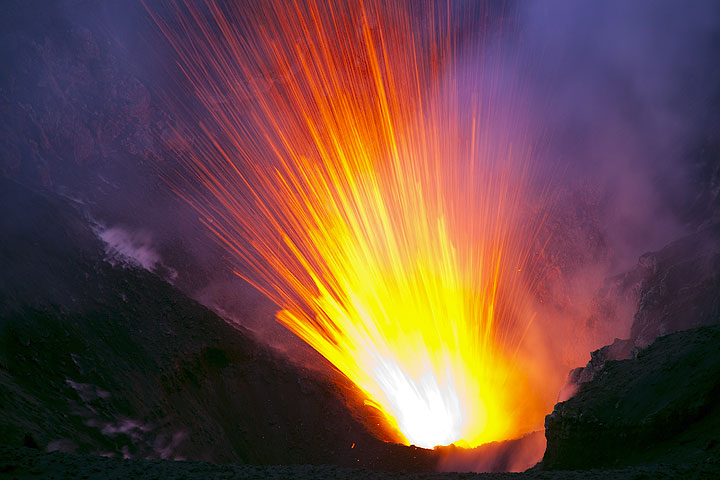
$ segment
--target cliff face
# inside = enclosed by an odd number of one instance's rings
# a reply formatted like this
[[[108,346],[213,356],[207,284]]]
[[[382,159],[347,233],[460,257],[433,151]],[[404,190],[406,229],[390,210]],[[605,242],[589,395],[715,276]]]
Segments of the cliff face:
[[[30,0],[26,2],[11,2],[3,6],[1,57],[6,67],[0,75],[0,96],[4,109],[0,122],[0,166],[4,174],[27,182],[76,190],[83,186],[89,194],[103,195],[112,186],[98,178],[122,177],[122,172],[139,171],[151,156],[160,152],[159,141],[163,130],[171,120],[156,104],[150,91],[143,83],[127,49],[114,38],[105,17],[113,14],[104,3],[73,0],[55,0],[47,2]],[[137,15],[142,9],[141,5],[128,6],[126,16]],[[139,23],[139,28],[147,28],[147,24]]]
[[[631,339],[637,347],[648,346],[656,337],[680,330],[720,322],[720,223],[705,227],[701,231],[672,243],[659,252],[646,254],[640,258],[640,265],[649,273],[641,289],[637,312],[631,330]]]

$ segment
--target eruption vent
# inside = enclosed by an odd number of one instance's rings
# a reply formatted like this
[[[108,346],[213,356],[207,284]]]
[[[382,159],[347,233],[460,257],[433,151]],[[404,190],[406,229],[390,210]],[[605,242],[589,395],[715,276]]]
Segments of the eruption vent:
[[[445,2],[410,6],[411,2],[309,2],[263,1],[241,6],[208,0],[199,4],[170,1],[171,19],[153,15],[176,52],[191,91],[172,100],[181,106],[182,125],[171,142],[179,160],[166,174],[178,193],[200,212],[210,230],[237,257],[238,272],[282,308],[276,318],[315,349],[362,390],[368,403],[378,408],[398,431],[398,440],[426,447],[454,443],[471,446],[521,435],[536,426],[546,411],[517,356],[533,316],[529,304],[529,250],[540,223],[521,218],[531,150],[515,110],[500,100],[501,72],[487,68],[483,41],[462,40],[458,32],[485,32],[472,19],[486,16],[481,11],[458,13]],[[473,62],[459,62],[461,47],[472,54]]]

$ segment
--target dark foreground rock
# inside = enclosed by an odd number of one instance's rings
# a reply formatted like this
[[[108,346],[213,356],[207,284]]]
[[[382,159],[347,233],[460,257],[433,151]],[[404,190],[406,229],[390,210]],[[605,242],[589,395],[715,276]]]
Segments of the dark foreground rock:
[[[456,480],[460,479],[515,480],[594,480],[607,479],[622,480],[667,479],[708,480],[716,478],[720,470],[692,465],[674,465],[658,464],[606,470],[562,471],[531,471],[520,473],[475,474],[471,473],[392,473],[346,468],[328,465],[315,466],[307,465],[260,466],[254,465],[220,465],[203,462],[156,460],[126,460],[83,455],[75,455],[58,452],[46,453],[27,448],[0,446],[0,477],[23,479],[30,478],[57,479],[99,479],[103,480],[148,479],[255,479],[342,480],[346,479],[391,480]]]
[[[606,362],[592,380],[583,384],[573,398],[556,405],[554,412],[546,418],[547,448],[542,463],[544,469],[604,468],[660,462],[693,464],[699,468],[720,472],[720,347],[720,326],[711,326],[675,333],[660,338],[633,359]]]

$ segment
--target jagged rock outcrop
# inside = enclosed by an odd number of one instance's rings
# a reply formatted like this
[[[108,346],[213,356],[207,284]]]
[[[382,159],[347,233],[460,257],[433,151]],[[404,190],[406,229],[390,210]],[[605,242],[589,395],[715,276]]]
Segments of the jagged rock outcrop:
[[[572,387],[566,387],[564,391],[574,390],[582,383],[592,380],[604,367],[606,361],[631,358],[641,349],[653,342],[657,337],[679,331],[720,322],[720,222],[706,227],[699,231],[676,241],[657,252],[648,253],[641,256],[636,267],[627,273],[608,280],[605,287],[598,295],[600,307],[605,303],[610,306],[626,304],[636,298],[637,310],[634,316],[629,339],[616,339],[612,344],[592,352],[588,365],[570,371],[568,383]],[[605,314],[612,315],[614,311],[610,310]]]
[[[656,463],[693,465],[697,470],[720,473],[720,342],[720,326],[711,326],[675,333],[660,338],[633,359],[605,362],[604,368],[589,381],[583,384],[574,398],[557,404],[552,414],[545,419],[547,447],[542,463],[543,469],[585,469]]]
[[[633,342],[630,340],[615,339],[613,343],[591,352],[591,359],[585,367],[580,367],[575,369],[570,372],[568,382],[576,386],[591,381],[604,367],[606,362],[610,360],[620,360],[635,357],[636,351]]]

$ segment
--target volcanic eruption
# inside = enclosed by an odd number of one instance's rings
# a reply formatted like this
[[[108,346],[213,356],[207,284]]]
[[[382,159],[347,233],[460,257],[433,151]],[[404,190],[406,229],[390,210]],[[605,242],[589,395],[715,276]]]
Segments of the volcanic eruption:
[[[185,96],[172,96],[182,122],[172,141],[177,160],[163,162],[162,172],[178,194],[196,208],[208,228],[236,259],[236,271],[281,307],[276,319],[320,353],[364,392],[365,402],[379,409],[396,430],[396,440],[425,447],[453,444],[469,446],[517,437],[538,426],[551,404],[538,388],[540,373],[524,363],[533,355],[524,349],[523,338],[534,317],[529,298],[534,280],[531,247],[538,241],[542,207],[531,217],[520,210],[542,195],[531,196],[534,146],[523,125],[521,109],[499,99],[510,91],[522,96],[521,85],[511,84],[484,56],[494,32],[479,20],[464,27],[487,30],[487,38],[462,42],[457,24],[469,21],[449,5],[430,1],[417,5],[389,2],[265,2],[251,6],[210,2],[170,2],[170,18],[154,17],[172,47],[187,82]],[[483,19],[482,10],[469,17]],[[468,67],[467,55],[476,61]]]
[[[172,477],[415,478],[419,474],[458,479],[458,472],[523,472],[522,478],[716,478],[720,467],[720,164],[720,4],[713,2],[382,0],[139,0],[133,1],[25,0],[0,6],[0,104],[0,476]]]

